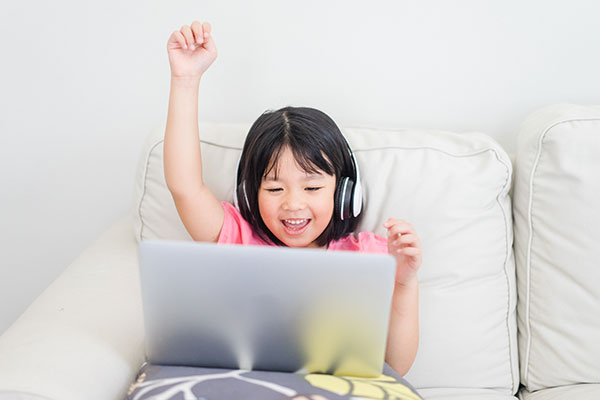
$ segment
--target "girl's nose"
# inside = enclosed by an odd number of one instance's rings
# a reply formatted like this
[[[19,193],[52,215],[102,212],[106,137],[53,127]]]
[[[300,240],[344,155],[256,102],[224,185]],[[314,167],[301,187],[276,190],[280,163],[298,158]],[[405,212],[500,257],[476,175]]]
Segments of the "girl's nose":
[[[293,195],[288,195],[284,200],[282,206],[284,210],[295,210],[302,209],[306,207],[306,203],[302,197],[301,196]]]

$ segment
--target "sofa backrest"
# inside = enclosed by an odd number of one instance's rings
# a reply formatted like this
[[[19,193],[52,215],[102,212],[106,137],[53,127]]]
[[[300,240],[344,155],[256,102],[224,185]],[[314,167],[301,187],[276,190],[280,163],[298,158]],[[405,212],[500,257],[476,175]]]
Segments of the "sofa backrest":
[[[514,208],[515,249],[518,281],[518,315],[521,382],[529,391],[581,383],[600,383],[600,107],[559,104],[540,109],[530,115],[522,125],[518,137],[513,198]]]
[[[511,187],[512,165],[506,152],[489,136],[479,133],[457,133],[427,130],[397,130],[363,127],[341,127],[353,149],[361,172],[364,195],[364,215],[358,231],[372,231],[379,235],[385,235],[382,223],[389,217],[405,219],[414,226],[421,240],[423,251],[423,264],[419,273],[420,291],[420,343],[416,360],[406,378],[417,387],[493,388],[505,394],[514,394],[518,388],[518,375],[516,316],[516,285],[512,245],[513,241],[511,203],[508,193]],[[152,239],[192,240],[180,220],[164,180],[163,165],[163,147],[164,125],[160,125],[150,134],[140,158],[134,198],[134,229],[137,240]],[[232,201],[236,165],[245,136],[251,124],[201,124],[199,128],[203,161],[204,180],[219,200]]]

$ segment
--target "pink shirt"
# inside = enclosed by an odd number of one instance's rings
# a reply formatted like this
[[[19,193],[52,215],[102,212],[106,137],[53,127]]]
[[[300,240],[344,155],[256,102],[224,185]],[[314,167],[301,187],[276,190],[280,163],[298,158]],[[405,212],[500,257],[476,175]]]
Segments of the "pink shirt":
[[[265,245],[269,245],[262,240],[259,236],[255,234],[251,226],[242,216],[239,211],[231,204],[227,202],[221,202],[225,212],[225,215],[221,232],[217,243],[226,244]],[[387,239],[376,235],[371,232],[360,232],[357,236],[349,235],[343,238],[329,243],[328,250],[336,250],[353,251],[369,253],[388,253],[387,243]]]

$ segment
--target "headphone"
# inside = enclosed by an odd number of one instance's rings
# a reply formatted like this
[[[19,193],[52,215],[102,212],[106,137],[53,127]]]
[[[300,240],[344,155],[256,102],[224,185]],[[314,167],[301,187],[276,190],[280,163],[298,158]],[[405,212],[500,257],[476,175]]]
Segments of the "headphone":
[[[342,135],[351,159],[356,178],[356,182],[349,177],[341,177],[337,185],[336,191],[337,195],[334,201],[334,209],[340,210],[339,219],[346,220],[359,215],[362,209],[362,186],[360,180],[360,175],[357,162],[348,142],[342,133]],[[238,176],[240,176],[240,170],[241,152],[238,161],[236,171],[236,177],[234,189],[234,205],[239,211],[238,194],[238,187],[242,191],[248,210],[250,207],[245,188],[245,182],[238,183]]]

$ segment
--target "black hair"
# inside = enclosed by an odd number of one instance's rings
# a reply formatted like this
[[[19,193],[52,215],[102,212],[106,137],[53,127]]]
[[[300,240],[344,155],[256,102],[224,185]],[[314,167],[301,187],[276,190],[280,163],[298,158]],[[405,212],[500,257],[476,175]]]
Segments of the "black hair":
[[[286,247],[266,226],[260,214],[258,203],[258,192],[263,179],[276,165],[281,152],[286,146],[290,148],[297,163],[306,173],[315,173],[318,169],[337,178],[334,199],[338,198],[340,187],[339,183],[342,177],[349,177],[356,183],[356,174],[347,144],[340,130],[333,120],[323,112],[313,108],[288,106],[275,111],[268,110],[258,117],[249,130],[243,148],[237,173],[237,199],[241,215],[249,223],[260,238],[267,243]],[[358,224],[360,216],[341,220],[339,205],[335,202],[333,216],[326,228],[316,240],[317,246],[323,246],[334,240],[342,238],[353,232]]]

